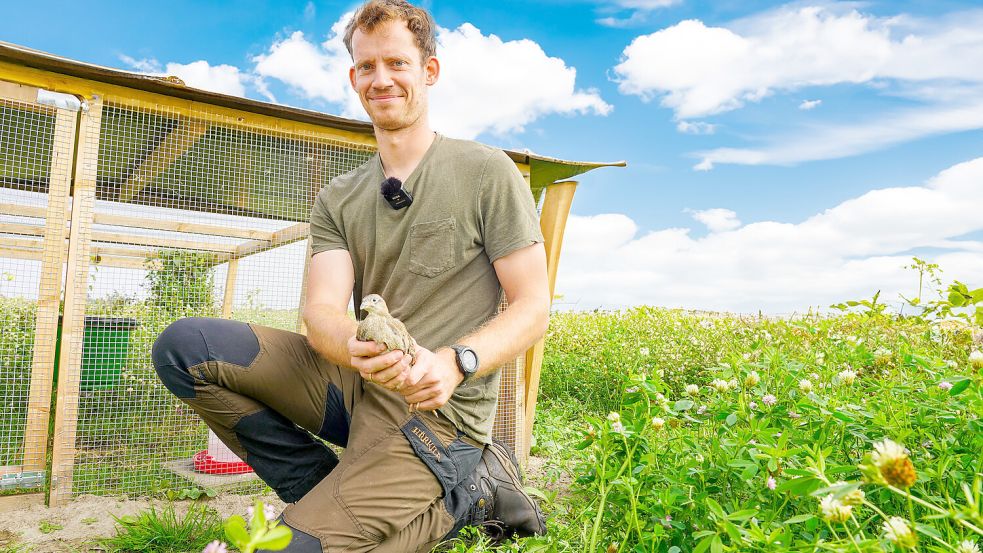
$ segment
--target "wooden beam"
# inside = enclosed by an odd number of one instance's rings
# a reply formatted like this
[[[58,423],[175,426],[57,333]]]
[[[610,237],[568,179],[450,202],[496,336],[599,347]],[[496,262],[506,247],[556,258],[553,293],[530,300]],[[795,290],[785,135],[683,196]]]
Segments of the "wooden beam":
[[[546,190],[540,220],[547,257],[547,267],[550,298],[554,295],[556,277],[565,227],[569,212],[577,185],[576,181],[566,181],[549,186]],[[537,402],[545,339],[541,339],[526,353],[525,360],[525,436],[523,458],[528,457]]]
[[[96,224],[187,233],[234,238],[257,240],[271,240],[273,232],[257,230],[237,227],[231,225],[225,226],[196,223],[192,223],[144,217],[137,217],[103,213],[98,213],[93,217]]]
[[[273,233],[269,241],[254,241],[243,244],[236,248],[232,254],[232,258],[236,259],[245,257],[308,238],[309,234],[309,223],[297,223]]]
[[[36,104],[38,96],[38,88],[5,81],[0,81],[0,99],[11,100],[28,104]]]
[[[118,232],[94,231],[90,234],[93,241],[121,244],[148,246],[169,249],[177,249],[194,250],[235,254],[238,246],[234,244],[221,244],[210,242],[174,239],[170,238],[131,234]]]
[[[182,118],[177,127],[172,130],[130,175],[121,187],[118,198],[119,202],[129,202],[159,175],[164,172],[181,156],[190,149],[207,133],[209,126],[205,123],[194,119]]]
[[[54,432],[49,506],[62,505],[71,498],[72,490],[81,370],[84,319],[89,273],[89,258],[96,191],[96,178],[102,110],[102,97],[88,98],[88,109],[80,114],[71,219],[71,229],[62,328],[62,343],[59,364],[58,388]]]
[[[50,417],[51,395],[55,361],[55,353],[62,286],[63,265],[67,251],[65,232],[68,216],[67,208],[71,184],[72,164],[74,154],[77,112],[59,109],[56,113],[45,222],[38,296],[28,413],[24,436],[25,450],[23,463],[25,471],[46,471],[48,425]]]
[[[237,278],[238,266],[239,258],[229,260],[224,292],[222,308],[222,317],[226,319],[230,319],[232,314],[235,286]]]
[[[376,144],[374,136],[369,132],[355,132],[329,126],[328,122],[314,123],[263,114],[192,100],[180,98],[43,70],[5,61],[0,61],[0,78],[40,88],[87,97],[111,97],[113,104],[146,111],[165,112],[169,115],[185,117],[214,124],[246,129],[266,134],[273,133],[293,139],[305,139],[330,140],[373,151]]]
[[[27,205],[12,203],[6,203],[0,202],[0,214],[27,217],[44,218],[46,215],[46,210],[44,207]]]

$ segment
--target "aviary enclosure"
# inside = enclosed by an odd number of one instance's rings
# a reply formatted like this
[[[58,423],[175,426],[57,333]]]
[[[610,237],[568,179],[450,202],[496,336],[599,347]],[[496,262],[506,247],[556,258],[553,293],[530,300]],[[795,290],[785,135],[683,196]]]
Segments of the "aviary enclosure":
[[[51,506],[85,493],[138,495],[187,486],[192,456],[207,447],[207,428],[158,382],[149,359],[154,338],[170,321],[187,316],[223,317],[304,332],[300,316],[308,256],[308,214],[317,192],[334,176],[352,170],[375,152],[370,125],[332,116],[191,89],[172,79],[141,76],[72,61],[0,42],[0,390],[0,492],[20,501],[46,492]],[[569,162],[517,152],[508,152],[529,182],[541,210],[541,223],[547,243],[551,286],[555,279],[564,226],[576,183],[565,179],[606,164]],[[543,346],[541,342],[505,369],[495,432],[523,457],[528,452]]]

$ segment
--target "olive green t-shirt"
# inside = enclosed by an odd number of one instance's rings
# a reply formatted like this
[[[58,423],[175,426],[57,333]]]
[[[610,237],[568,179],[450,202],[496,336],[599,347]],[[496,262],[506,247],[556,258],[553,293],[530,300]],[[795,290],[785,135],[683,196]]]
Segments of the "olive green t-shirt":
[[[513,162],[501,150],[468,141],[438,136],[403,186],[414,197],[411,206],[395,211],[379,192],[385,177],[378,153],[357,169],[335,178],[318,195],[311,214],[312,254],[340,248],[349,252],[355,268],[354,305],[359,306],[363,296],[374,293],[383,296],[392,315],[403,321],[411,335],[424,347],[431,350],[454,344],[495,316],[503,293],[492,263],[505,255],[543,240],[531,191]],[[459,386],[447,404],[439,410],[463,432],[478,441],[490,444],[501,371],[495,371],[480,378],[473,378]]]

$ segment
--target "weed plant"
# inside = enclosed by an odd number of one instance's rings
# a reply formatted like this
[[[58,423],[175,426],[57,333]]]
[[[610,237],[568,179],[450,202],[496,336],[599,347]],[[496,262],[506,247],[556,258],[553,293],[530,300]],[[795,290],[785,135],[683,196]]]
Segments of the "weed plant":
[[[983,404],[980,361],[971,360],[971,352],[983,348],[983,330],[962,321],[935,322],[921,317],[898,317],[878,308],[876,299],[860,313],[780,319],[731,316],[643,307],[620,312],[554,313],[547,339],[533,454],[543,459],[537,468],[540,501],[548,515],[549,535],[496,545],[470,534],[453,543],[454,551],[696,552],[749,551],[899,551],[904,550],[973,552],[983,525]],[[896,463],[909,463],[914,479],[907,488],[889,484],[873,459],[889,439],[898,445]]]
[[[185,516],[179,518],[175,512],[173,504],[168,503],[159,511],[153,507],[135,516],[116,518],[116,536],[100,541],[99,546],[111,553],[159,553],[198,552],[211,542],[224,538],[223,523],[216,511],[200,504],[191,504]]]

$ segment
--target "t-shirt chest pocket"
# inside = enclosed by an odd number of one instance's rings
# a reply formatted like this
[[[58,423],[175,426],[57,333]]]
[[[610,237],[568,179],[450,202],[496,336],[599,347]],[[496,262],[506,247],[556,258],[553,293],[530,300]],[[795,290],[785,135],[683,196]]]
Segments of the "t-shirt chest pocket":
[[[456,248],[457,232],[456,218],[450,218],[427,222],[417,223],[411,226],[408,239],[409,253],[409,270],[416,274],[427,277],[434,277],[454,267],[457,262]]]

